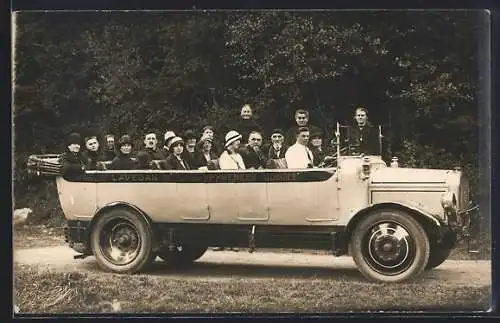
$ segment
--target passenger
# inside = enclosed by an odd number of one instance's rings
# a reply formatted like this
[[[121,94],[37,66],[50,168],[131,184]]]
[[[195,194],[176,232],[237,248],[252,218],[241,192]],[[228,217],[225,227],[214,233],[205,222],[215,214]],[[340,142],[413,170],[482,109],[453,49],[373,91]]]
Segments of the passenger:
[[[162,149],[163,160],[167,158],[170,154],[169,148],[169,144],[170,140],[177,136],[176,135],[175,132],[168,130],[170,131],[166,131],[164,135],[164,145]]]
[[[85,160],[83,156],[80,151],[81,138],[78,133],[71,133],[68,137],[66,143],[66,148],[64,153],[60,157],[61,169],[62,175],[74,175],[84,173],[86,166]]]
[[[147,170],[158,169],[155,163],[149,158],[151,158],[149,154],[145,151],[142,151],[137,154],[135,169],[142,170]]]
[[[166,157],[164,157],[162,152],[157,148],[157,145],[158,141],[155,133],[153,132],[149,132],[151,133],[147,133],[144,137],[144,144],[145,148],[144,152],[146,152],[148,156],[150,162],[154,160],[162,160]]]
[[[231,130],[226,134],[225,139],[225,150],[219,158],[219,165],[220,169],[244,169],[246,168],[243,160],[241,156],[238,152],[240,145],[242,136],[237,131]]]
[[[185,149],[183,153],[183,157],[188,163],[188,164],[194,168],[198,168],[196,167],[195,166],[196,162],[195,161],[195,154],[197,139],[196,134],[191,130],[187,130],[184,134],[183,138],[186,144]]]
[[[98,140],[96,136],[92,135],[85,138],[85,142],[86,150],[82,154],[86,163],[86,170],[104,170],[104,167],[102,163],[105,159],[101,153],[99,149],[99,144]]]
[[[203,128],[201,132],[201,136],[200,140],[207,137],[211,139],[212,139],[212,149],[218,156],[222,150],[222,145],[218,142],[214,127],[208,125],[204,127]]]
[[[262,129],[256,122],[254,118],[253,110],[249,104],[246,104],[242,106],[240,113],[240,118],[238,122],[235,127],[242,136],[242,138],[249,138],[250,133],[253,131],[257,131],[262,133]]]
[[[193,168],[204,168],[209,166],[209,162],[217,159],[217,155],[212,149],[212,138],[207,137],[200,140],[197,145],[197,148],[194,155],[194,159]]]
[[[296,140],[296,135],[298,128],[303,127],[307,127],[311,133],[321,132],[321,129],[319,127],[312,125],[309,124],[309,112],[306,110],[302,109],[298,109],[295,113],[295,119],[296,125],[289,129],[286,136],[285,140],[287,144],[287,145],[291,145],[295,144]]]
[[[178,137],[175,137],[170,140],[169,146],[170,154],[162,164],[162,169],[173,170],[187,170],[191,169],[190,166],[186,160],[182,158],[182,154],[184,150],[184,142],[182,138]]]
[[[241,151],[241,155],[245,165],[247,169],[264,169],[266,165],[266,158],[261,149],[262,143],[262,138],[261,134],[257,131],[252,131],[248,138],[248,143],[245,148]]]
[[[112,161],[115,157],[116,156],[115,151],[115,138],[113,134],[107,134],[105,137],[106,146],[104,147],[103,152],[104,157],[103,157],[105,161]]]
[[[112,170],[131,170],[136,167],[135,162],[131,159],[132,145],[132,141],[129,135],[123,135],[119,140],[117,146],[117,152],[116,156],[111,163],[108,168]]]
[[[266,168],[276,169],[277,168],[287,168],[286,160],[285,158],[285,154],[288,148],[284,143],[284,138],[283,133],[281,129],[273,129],[271,136],[271,144],[265,145],[263,149],[264,153],[267,155],[267,159]]]
[[[296,139],[296,143],[288,148],[285,154],[285,157],[288,168],[312,168],[314,164],[314,157],[310,149],[307,147],[309,139],[309,129],[306,127],[301,127],[297,130]]]
[[[314,157],[314,166],[317,167],[323,162],[326,156],[326,153],[324,149],[322,144],[323,142],[323,137],[321,132],[315,132],[317,133],[312,133],[310,137],[310,143],[309,147]]]
[[[380,155],[379,148],[378,133],[376,128],[369,123],[368,118],[368,111],[365,107],[360,107],[355,110],[355,115],[354,117],[355,123],[348,128],[349,154],[354,155],[362,154],[369,155]]]

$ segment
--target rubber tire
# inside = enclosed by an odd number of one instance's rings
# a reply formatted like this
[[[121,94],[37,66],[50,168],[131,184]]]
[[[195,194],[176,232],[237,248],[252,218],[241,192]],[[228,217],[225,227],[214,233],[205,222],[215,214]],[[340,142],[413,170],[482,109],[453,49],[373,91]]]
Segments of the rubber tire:
[[[125,208],[120,208],[108,211],[96,220],[96,222],[93,226],[90,237],[91,250],[96,258],[99,265],[104,270],[116,273],[136,273],[149,266],[153,257],[152,247],[153,243],[153,236],[151,226],[143,216]],[[133,224],[138,232],[142,243],[139,253],[136,258],[130,263],[126,265],[116,265],[108,261],[102,252],[99,246],[100,242],[99,236],[101,231],[105,225],[116,218],[122,218]]]
[[[181,252],[177,249],[171,251],[167,248],[162,249],[157,252],[158,257],[165,261],[170,265],[177,266],[183,266],[188,265],[195,261],[204,255],[208,248],[207,246],[185,245]]]
[[[413,279],[419,276],[424,270],[428,262],[430,251],[430,246],[428,237],[423,227],[409,214],[400,210],[384,209],[371,213],[357,224],[352,235],[349,248],[350,247],[353,259],[362,275],[371,281],[375,282],[390,283],[401,282]],[[396,275],[384,275],[372,269],[363,256],[361,246],[364,234],[376,223],[381,220],[385,220],[397,222],[404,226],[415,242],[416,251],[414,261],[406,271]]]
[[[438,249],[437,245],[436,247],[432,248],[430,254],[428,262],[425,268],[425,270],[430,270],[437,267],[443,263],[449,256],[452,250],[452,248],[444,248]]]

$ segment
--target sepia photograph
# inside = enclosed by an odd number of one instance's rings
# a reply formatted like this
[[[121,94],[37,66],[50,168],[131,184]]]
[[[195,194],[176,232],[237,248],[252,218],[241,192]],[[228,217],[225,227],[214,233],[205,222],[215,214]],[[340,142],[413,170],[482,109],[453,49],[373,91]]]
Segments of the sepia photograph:
[[[13,316],[102,314],[187,315],[240,313],[245,314],[391,313],[484,312],[490,308],[492,288],[490,189],[490,14],[483,10],[185,10],[181,11],[20,11],[11,13],[12,89],[12,157]]]

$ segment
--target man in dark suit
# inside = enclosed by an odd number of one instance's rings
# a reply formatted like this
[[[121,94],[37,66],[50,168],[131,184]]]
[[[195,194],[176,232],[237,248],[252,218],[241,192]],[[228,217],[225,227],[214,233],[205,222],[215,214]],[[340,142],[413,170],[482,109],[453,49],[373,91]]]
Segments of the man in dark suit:
[[[251,131],[248,138],[248,143],[241,153],[244,163],[247,169],[261,169],[265,168],[266,164],[266,158],[264,154],[261,149],[262,143],[262,135],[257,131]]]
[[[309,112],[304,109],[298,109],[295,113],[295,117],[296,125],[290,128],[287,132],[285,139],[285,143],[289,146],[293,145],[296,141],[296,137],[298,129],[303,127],[307,127],[311,133],[317,133],[322,132],[320,128],[316,126],[309,124]]]
[[[364,154],[365,155],[380,155],[379,146],[378,130],[368,122],[368,113],[367,109],[363,107],[360,107],[355,110],[354,124],[348,128],[349,152],[352,155]]]

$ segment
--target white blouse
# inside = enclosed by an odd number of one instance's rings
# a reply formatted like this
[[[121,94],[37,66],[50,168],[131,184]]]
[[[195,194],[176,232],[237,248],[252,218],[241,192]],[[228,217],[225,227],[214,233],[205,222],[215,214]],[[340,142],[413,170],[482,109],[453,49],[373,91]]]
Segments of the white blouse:
[[[219,165],[220,169],[246,169],[244,162],[240,154],[238,153],[229,154],[227,151],[224,151],[219,158]]]

